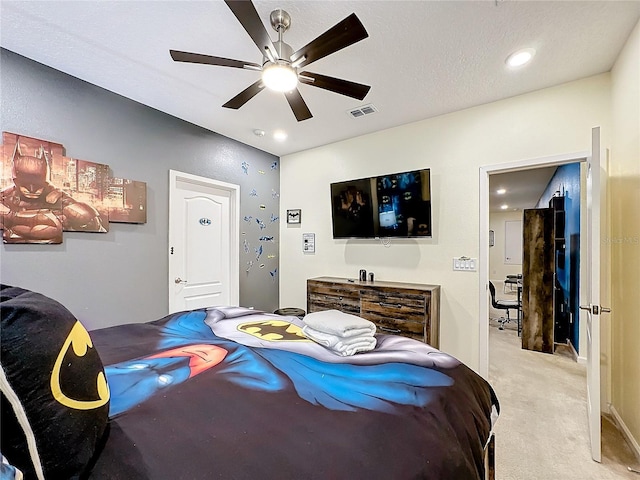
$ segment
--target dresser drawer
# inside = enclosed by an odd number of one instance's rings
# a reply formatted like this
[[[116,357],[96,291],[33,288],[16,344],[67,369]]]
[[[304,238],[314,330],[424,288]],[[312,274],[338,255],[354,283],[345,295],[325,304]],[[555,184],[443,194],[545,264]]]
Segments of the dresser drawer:
[[[395,292],[362,291],[361,300],[361,316],[375,323],[379,333],[387,333],[401,335],[423,341],[427,340],[426,327],[426,299],[424,295],[406,294]]]
[[[424,323],[402,321],[390,319],[386,317],[373,314],[362,314],[361,316],[373,322],[377,328],[377,333],[399,335],[411,338],[428,343],[429,338],[426,331]]]
[[[340,296],[332,296],[317,294],[308,294],[308,313],[327,310],[337,310],[356,315],[359,315],[360,309],[360,304],[358,299]]]
[[[359,292],[352,287],[346,288],[338,284],[317,283],[308,282],[308,313],[333,309],[358,315],[360,311],[360,303]]]
[[[354,286],[348,285],[337,284],[318,282],[309,281],[307,287],[308,293],[337,297],[341,297],[359,299],[360,294],[357,288],[354,288]]]
[[[392,319],[415,322],[424,323],[427,304],[427,301],[424,295],[406,294],[391,292],[363,291],[361,295],[361,309],[362,313],[383,316]]]

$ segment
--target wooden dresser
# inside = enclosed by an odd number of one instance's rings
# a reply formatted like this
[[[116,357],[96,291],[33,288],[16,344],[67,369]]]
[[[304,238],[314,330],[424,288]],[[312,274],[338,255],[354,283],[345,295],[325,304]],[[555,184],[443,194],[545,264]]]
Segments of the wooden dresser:
[[[333,277],[318,277],[307,280],[307,313],[333,309],[354,314],[369,320],[376,324],[378,332],[402,335],[423,341],[439,349],[439,313],[440,285],[433,285],[379,281],[369,282]]]

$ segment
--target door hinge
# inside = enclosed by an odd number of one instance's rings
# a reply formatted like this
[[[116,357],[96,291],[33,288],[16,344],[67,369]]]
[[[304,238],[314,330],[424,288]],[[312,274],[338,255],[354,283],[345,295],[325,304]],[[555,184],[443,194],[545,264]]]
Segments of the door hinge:
[[[170,247],[170,254],[173,255],[174,253],[174,247]]]

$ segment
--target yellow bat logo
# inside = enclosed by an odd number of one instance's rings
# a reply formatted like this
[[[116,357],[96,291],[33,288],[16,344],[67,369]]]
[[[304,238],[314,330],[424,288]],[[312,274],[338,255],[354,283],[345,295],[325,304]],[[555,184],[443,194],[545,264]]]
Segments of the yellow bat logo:
[[[309,341],[303,333],[301,328],[288,322],[279,320],[250,322],[237,326],[239,330],[254,336],[263,340],[272,341]]]
[[[81,357],[85,356],[89,348],[93,348],[91,339],[85,328],[78,322],[76,322],[70,332],[57,357],[51,376],[50,386],[53,396],[58,402],[67,407],[80,410],[88,410],[100,407],[104,405],[109,401],[110,393],[104,372],[99,372],[96,379],[96,384],[98,396],[97,400],[84,401],[71,398],[63,393],[60,383],[60,376],[63,360],[72,345],[74,353],[77,357]]]

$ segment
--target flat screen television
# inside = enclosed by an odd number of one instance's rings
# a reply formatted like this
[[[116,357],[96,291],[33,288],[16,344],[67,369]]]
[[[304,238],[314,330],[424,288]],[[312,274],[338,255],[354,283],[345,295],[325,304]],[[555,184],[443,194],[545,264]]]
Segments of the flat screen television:
[[[430,169],[421,169],[347,181],[331,183],[333,238],[372,238],[395,237],[432,237],[431,208]]]

